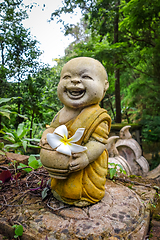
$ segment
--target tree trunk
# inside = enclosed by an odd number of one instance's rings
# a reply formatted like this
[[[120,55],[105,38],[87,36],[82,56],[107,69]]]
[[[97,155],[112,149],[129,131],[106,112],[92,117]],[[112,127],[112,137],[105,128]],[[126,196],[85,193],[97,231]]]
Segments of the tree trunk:
[[[115,99],[116,115],[116,123],[121,123],[121,105],[120,88],[120,71],[118,67],[116,66],[119,65],[119,61],[118,56],[115,56],[114,62],[115,66]],[[119,9],[120,1],[118,0],[116,6],[116,13],[114,23],[114,43],[116,43],[120,40],[118,38],[119,32]]]
[[[120,73],[119,69],[116,69],[115,72],[115,79],[116,77],[115,86],[115,96],[116,112],[116,117],[115,119],[116,123],[121,123],[121,103],[120,88]]]
[[[17,113],[20,114],[21,114],[21,99],[17,99]],[[19,76],[18,81],[18,87],[17,92],[19,98],[21,95],[20,87],[21,81]],[[22,121],[22,119],[18,114],[17,118],[16,127],[18,127],[18,126]]]
[[[116,118],[113,105],[112,104],[111,98],[109,94],[106,96],[108,96],[108,100],[110,107],[110,108],[112,112],[114,121],[116,121]]]
[[[2,65],[4,66],[5,63],[4,58],[4,52],[3,39],[1,42],[1,53]]]
[[[30,135],[30,139],[32,139],[32,135],[33,129],[32,131],[33,127],[34,115],[34,109],[33,111],[31,120],[31,124]]]
[[[3,90],[4,86],[3,82],[5,74],[4,71],[4,63],[5,65],[4,56],[4,52],[3,39],[1,42],[1,57],[2,61],[1,59],[2,63],[2,66],[0,78],[0,87],[1,85],[0,90],[1,88],[0,93],[0,97],[2,98],[4,94],[4,88]],[[0,114],[0,131],[2,128],[2,117]],[[2,136],[2,133],[0,133],[0,136]]]

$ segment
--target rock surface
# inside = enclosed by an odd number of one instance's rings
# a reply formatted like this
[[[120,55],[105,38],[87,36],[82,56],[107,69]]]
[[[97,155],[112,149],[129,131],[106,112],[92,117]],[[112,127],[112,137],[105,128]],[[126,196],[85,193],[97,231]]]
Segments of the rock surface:
[[[14,212],[11,206],[1,212],[0,226],[1,232],[4,231],[3,234],[10,235],[10,238],[13,234],[13,230],[9,224],[11,218],[14,223],[16,222],[23,225],[24,229],[24,233],[21,239],[24,240],[46,240],[44,239],[53,240],[59,239],[62,240],[69,240],[67,239],[76,240],[80,239],[93,240],[107,240],[105,239],[114,240],[120,239],[129,240],[129,239],[136,240],[143,240],[147,233],[150,220],[150,207],[153,201],[156,192],[152,188],[148,188],[143,186],[136,186],[132,189],[118,183],[114,183],[113,181],[107,180],[105,197],[97,204],[82,208],[73,207],[59,202],[54,199],[50,199],[47,204],[49,208],[48,209],[43,205],[38,197],[37,198],[27,195],[20,207],[14,207]],[[10,220],[6,217],[10,214]],[[12,210],[12,217],[11,214],[11,208]]]
[[[0,162],[5,161],[3,160],[8,160],[12,161],[10,160],[14,161],[14,160],[18,162],[19,163],[27,164],[28,162],[29,156],[25,155],[18,154],[10,152],[7,152],[6,155],[0,155]]]
[[[151,171],[149,171],[146,177],[152,179],[160,180],[160,163],[156,168]]]

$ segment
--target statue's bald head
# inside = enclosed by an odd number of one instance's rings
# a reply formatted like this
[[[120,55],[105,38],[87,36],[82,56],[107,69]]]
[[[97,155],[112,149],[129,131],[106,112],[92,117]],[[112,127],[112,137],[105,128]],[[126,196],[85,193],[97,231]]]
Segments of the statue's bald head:
[[[61,75],[61,77],[63,73],[67,70],[71,68],[74,69],[74,68],[78,70],[79,67],[80,69],[82,65],[87,68],[89,68],[98,75],[99,75],[101,79],[105,81],[106,80],[108,80],[108,76],[106,71],[103,65],[97,60],[93,58],[89,57],[76,57],[78,58],[74,58],[67,62],[62,69]]]
[[[73,106],[77,108],[79,106],[83,107],[85,106],[99,103],[103,98],[105,94],[105,93],[109,86],[107,73],[104,67],[99,61],[89,57],[79,57],[72,59],[65,64],[61,72],[61,76],[60,81],[58,87],[58,96],[61,101],[64,105]]]

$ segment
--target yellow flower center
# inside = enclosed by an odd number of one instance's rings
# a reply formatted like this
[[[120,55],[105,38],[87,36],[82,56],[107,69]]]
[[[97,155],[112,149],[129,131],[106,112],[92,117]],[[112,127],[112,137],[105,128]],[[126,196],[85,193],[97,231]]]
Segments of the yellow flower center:
[[[66,145],[71,145],[70,141],[68,141],[70,140],[66,138],[66,136],[64,136],[64,139],[63,137],[60,141]]]

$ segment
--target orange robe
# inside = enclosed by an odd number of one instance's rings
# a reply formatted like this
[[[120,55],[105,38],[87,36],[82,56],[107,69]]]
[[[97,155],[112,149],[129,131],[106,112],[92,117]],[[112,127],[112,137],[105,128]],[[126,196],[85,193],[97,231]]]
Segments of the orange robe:
[[[99,201],[104,197],[105,191],[105,185],[108,166],[108,153],[106,148],[101,155],[95,161],[91,163],[85,168],[81,170],[76,172],[70,173],[67,179],[59,179],[51,178],[51,189],[55,191],[60,197],[63,201],[69,204],[73,204],[78,201],[86,201],[90,203],[95,203]],[[97,141],[98,141],[106,145],[110,128],[111,122],[110,116],[108,115],[106,110],[99,107],[99,105],[93,105],[86,108],[75,118],[71,120],[65,124],[67,128],[69,133],[69,137],[73,136],[78,128],[85,128],[85,131],[82,137],[77,144],[85,145],[91,137]],[[58,115],[53,120],[51,124],[52,129],[59,126]]]

